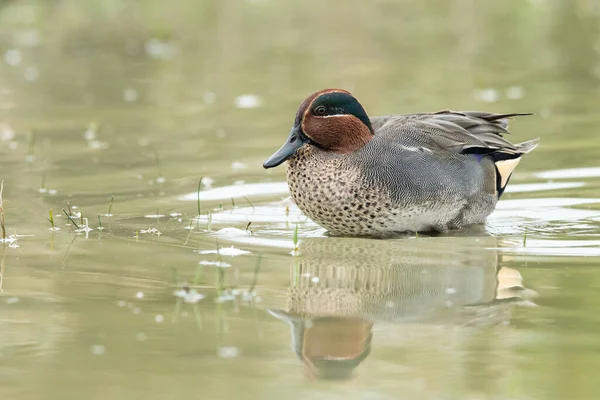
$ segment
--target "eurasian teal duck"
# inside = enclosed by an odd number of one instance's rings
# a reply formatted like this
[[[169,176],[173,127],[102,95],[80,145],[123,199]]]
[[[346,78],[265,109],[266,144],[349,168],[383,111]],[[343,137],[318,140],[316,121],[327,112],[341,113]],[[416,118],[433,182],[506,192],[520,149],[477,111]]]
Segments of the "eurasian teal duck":
[[[287,179],[292,197],[300,209],[314,221],[336,235],[385,237],[402,232],[445,231],[483,222],[494,209],[521,157],[535,148],[540,141],[536,139],[514,145],[503,138],[510,117],[530,114],[499,114],[483,112],[455,112],[447,110],[440,112],[369,117],[353,94],[341,89],[325,89],[312,94],[299,107],[287,142],[262,165],[266,168],[273,168],[288,160]]]

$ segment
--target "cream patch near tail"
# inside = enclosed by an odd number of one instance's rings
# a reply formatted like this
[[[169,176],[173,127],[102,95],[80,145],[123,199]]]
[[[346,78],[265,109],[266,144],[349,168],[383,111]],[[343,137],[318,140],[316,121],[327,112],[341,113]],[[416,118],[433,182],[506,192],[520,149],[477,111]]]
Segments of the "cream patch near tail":
[[[500,177],[499,182],[499,189],[502,190],[505,188],[511,175],[521,159],[521,157],[505,160],[495,162],[496,169],[499,176]]]

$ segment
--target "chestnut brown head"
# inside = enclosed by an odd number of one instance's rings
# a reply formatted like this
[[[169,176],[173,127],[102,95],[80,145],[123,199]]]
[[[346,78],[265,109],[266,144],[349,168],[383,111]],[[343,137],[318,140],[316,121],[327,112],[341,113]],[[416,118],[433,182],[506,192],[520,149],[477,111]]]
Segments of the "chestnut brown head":
[[[296,151],[305,145],[314,146],[322,150],[342,154],[348,154],[364,146],[373,137],[373,129],[368,115],[357,99],[348,92],[341,89],[326,89],[315,93],[305,99],[298,109],[293,127],[286,142],[280,149],[264,162],[263,167],[268,168],[276,167],[288,159],[295,155]]]

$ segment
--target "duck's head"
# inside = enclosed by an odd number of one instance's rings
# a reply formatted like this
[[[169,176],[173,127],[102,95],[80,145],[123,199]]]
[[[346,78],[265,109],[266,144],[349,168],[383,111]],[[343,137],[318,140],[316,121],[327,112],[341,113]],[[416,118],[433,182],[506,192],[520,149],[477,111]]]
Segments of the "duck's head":
[[[313,94],[304,100],[298,109],[294,123],[289,136],[284,145],[262,164],[264,168],[271,168],[279,165],[295,155],[296,151],[305,145],[314,146],[324,151],[345,154],[353,152],[368,143],[373,135],[373,129],[367,113],[355,97],[347,91],[340,89],[324,89]]]

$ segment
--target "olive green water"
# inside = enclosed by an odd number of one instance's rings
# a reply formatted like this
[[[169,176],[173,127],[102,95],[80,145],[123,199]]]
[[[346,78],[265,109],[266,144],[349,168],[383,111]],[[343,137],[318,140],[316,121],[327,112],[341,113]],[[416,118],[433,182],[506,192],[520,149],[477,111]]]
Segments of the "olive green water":
[[[57,1],[1,2],[0,9],[0,165],[7,239],[0,249],[0,396],[4,399],[269,399],[273,398],[448,399],[596,399],[600,397],[600,182],[598,132],[600,128],[600,7],[593,1],[553,0],[486,2],[468,1],[232,1]],[[265,172],[260,165],[285,139],[298,104],[307,95],[326,86],[350,89],[371,114],[459,109],[537,113],[512,122],[513,142],[541,137],[542,145],[523,160],[487,226],[438,237],[415,236],[386,241],[329,237],[285,201],[284,167]],[[79,230],[62,214],[69,209]],[[49,210],[53,211],[56,229],[50,231]],[[297,225],[298,250],[291,255]],[[203,178],[198,206],[197,185]]]

